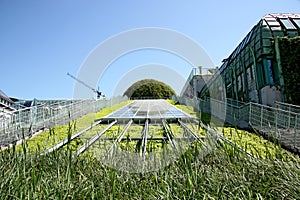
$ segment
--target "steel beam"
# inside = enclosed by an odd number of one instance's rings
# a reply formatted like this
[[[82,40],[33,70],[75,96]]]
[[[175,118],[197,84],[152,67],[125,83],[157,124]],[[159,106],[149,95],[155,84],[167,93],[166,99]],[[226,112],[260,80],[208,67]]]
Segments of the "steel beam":
[[[117,120],[116,120],[111,123],[104,129],[100,132],[95,135],[87,142],[80,147],[73,155],[73,157],[77,156],[83,152],[99,139],[101,136],[115,124],[117,123]]]
[[[142,136],[141,154],[144,159],[146,152],[147,139],[148,131],[148,125],[149,121],[148,118],[145,122],[145,123]]]
[[[66,144],[70,141],[76,138],[85,132],[91,129],[95,126],[101,123],[101,120],[100,120],[96,122],[84,129],[71,136],[70,139],[67,138],[59,143],[53,146],[46,150],[42,153],[40,154],[43,155],[47,154],[49,153],[60,148]]]

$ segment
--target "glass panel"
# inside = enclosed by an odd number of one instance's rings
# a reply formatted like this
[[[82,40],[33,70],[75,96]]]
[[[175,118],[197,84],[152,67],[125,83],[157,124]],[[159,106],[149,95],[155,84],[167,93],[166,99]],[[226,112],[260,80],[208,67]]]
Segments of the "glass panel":
[[[267,66],[269,77],[269,82],[272,86],[274,83],[274,71],[273,70],[272,61],[270,60],[265,61],[267,62]]]
[[[245,43],[246,45],[249,41],[254,31],[252,30],[247,36],[246,41],[245,39]]]
[[[280,24],[276,21],[268,21],[269,26],[279,26]]]
[[[288,19],[280,19],[281,23],[282,22],[286,29],[295,29],[295,28],[292,24]]]
[[[263,27],[264,26],[268,25],[264,19],[263,23]]]
[[[298,28],[300,28],[300,18],[298,19],[294,19],[292,20],[296,23],[294,24],[297,24]]]
[[[281,27],[271,27],[271,30],[274,31],[281,31],[282,30]]]

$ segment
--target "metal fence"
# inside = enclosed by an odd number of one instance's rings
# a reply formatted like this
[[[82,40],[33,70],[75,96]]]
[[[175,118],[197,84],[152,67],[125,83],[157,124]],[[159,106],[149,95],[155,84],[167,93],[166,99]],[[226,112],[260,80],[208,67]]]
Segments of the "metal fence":
[[[72,120],[74,120],[86,114],[96,112],[105,107],[127,100],[127,98],[123,97],[117,97],[107,100],[96,100],[92,99],[82,100],[68,100],[48,105],[47,104],[35,106],[17,110],[13,112],[0,111],[0,146],[5,146],[14,143],[19,140],[23,138],[23,134],[26,137],[31,137],[33,133],[46,128],[50,128],[59,125],[63,125],[68,123]]]
[[[275,102],[275,106],[276,108],[284,110],[289,111],[296,113],[300,113],[300,107],[299,105],[295,105],[281,102]]]
[[[244,107],[245,103],[236,101],[235,100],[227,99],[223,101],[210,98],[203,99],[193,98],[194,99],[187,98],[177,97],[173,99],[176,100],[185,105],[192,106],[196,112],[203,112],[212,115],[221,120],[225,123],[229,123],[232,124],[243,121],[243,122],[248,120],[248,113],[247,115],[248,110],[247,107]]]
[[[271,138],[276,139],[282,143],[285,146],[298,153],[300,153],[300,113],[293,112],[288,110],[284,110],[280,108],[272,107],[267,106],[254,103],[249,103],[248,108],[249,106],[249,124],[254,128],[258,130],[263,134]]]
[[[206,99],[192,99],[177,97],[176,100],[183,104],[194,107],[197,112],[204,112],[214,116],[226,123],[234,124],[241,128],[249,128],[257,130],[263,135],[281,142],[283,146],[288,148],[295,152],[300,153],[300,106],[276,102],[276,106],[272,107],[251,102],[248,103],[240,102],[230,99],[223,101],[208,98]]]

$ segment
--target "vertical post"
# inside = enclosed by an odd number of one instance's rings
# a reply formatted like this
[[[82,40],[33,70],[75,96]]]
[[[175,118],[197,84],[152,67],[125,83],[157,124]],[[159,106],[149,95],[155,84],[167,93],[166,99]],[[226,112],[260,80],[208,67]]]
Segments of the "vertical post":
[[[243,86],[242,88],[243,92],[247,93],[246,94],[246,97],[244,97],[244,102],[249,100],[249,92],[248,79],[245,65],[241,60],[240,56],[239,59],[239,61],[242,67],[243,74],[243,78],[242,78],[244,83],[245,84],[241,86]]]
[[[291,122],[291,108],[289,105],[289,110],[288,123],[288,132],[290,130]]]
[[[198,102],[199,106],[199,119],[201,120],[202,119],[202,115],[201,104],[201,100],[200,98]],[[200,126],[199,125],[199,127],[200,127]]]
[[[0,132],[1,130],[0,134],[3,135],[1,134],[5,135],[6,133],[6,124],[8,124],[8,123],[5,118],[4,115],[4,107],[2,113],[3,111],[3,115],[1,116],[2,118],[1,123],[1,127]],[[0,145],[2,145],[2,141],[0,141]],[[4,133],[1,133],[2,132]]]
[[[251,122],[252,112],[252,102],[250,102],[249,105],[249,116],[248,123],[251,124],[249,123],[253,124]]]
[[[263,118],[263,107],[261,104],[261,108],[260,119],[260,127],[262,130]]]
[[[260,103],[261,99],[261,91],[259,89],[258,79],[257,66],[255,55],[254,51],[252,47],[250,47],[250,51],[252,56],[253,61],[253,65],[255,74],[254,75],[256,84],[256,88],[258,96],[258,100]]]
[[[278,109],[276,108],[274,108],[275,112],[275,133],[277,138],[278,131],[276,130],[278,130],[277,125],[278,127]]]
[[[51,107],[52,113],[51,111],[52,117],[53,121],[52,119],[53,123],[52,126],[55,126],[56,124],[56,118],[55,120],[56,114],[54,108]]]
[[[237,111],[235,111],[237,119],[237,120],[241,120],[238,118],[240,118],[239,113],[239,108],[238,104],[239,100],[236,101],[236,105],[235,110]],[[241,81],[242,81],[242,80],[241,79]]]
[[[21,124],[23,120],[23,118],[22,113],[26,114],[27,110],[27,108],[22,110],[23,112],[21,113],[20,109],[18,113],[19,113],[18,118],[19,118],[18,121],[19,122],[18,124],[14,124],[14,129],[13,127],[14,131],[14,139],[18,138],[18,132],[17,134],[18,128],[21,130],[22,130],[22,128]]]
[[[234,90],[235,96],[236,98],[234,99],[238,100],[238,91],[237,82],[236,71],[236,67],[237,66],[233,65],[233,76],[234,82],[233,80],[234,85],[233,85],[235,92]]]
[[[297,127],[298,115],[300,114],[296,113],[295,117],[295,121],[294,132],[294,149],[296,146],[296,138],[297,140],[296,135]]]
[[[279,44],[278,37],[275,37],[275,51],[276,59],[278,67],[279,77],[280,89],[282,102],[285,102],[286,100],[284,88],[284,81],[282,71],[281,59],[280,54]]]

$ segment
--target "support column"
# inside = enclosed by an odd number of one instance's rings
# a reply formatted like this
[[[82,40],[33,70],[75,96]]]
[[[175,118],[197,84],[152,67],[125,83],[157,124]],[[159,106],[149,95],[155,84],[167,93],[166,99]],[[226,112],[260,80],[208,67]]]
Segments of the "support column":
[[[277,64],[278,68],[279,76],[280,87],[281,97],[282,102],[286,102],[286,98],[284,92],[284,81],[282,71],[282,67],[281,63],[280,52],[278,40],[278,37],[276,37],[275,40],[275,52]]]
[[[258,96],[258,103],[261,103],[262,102],[261,97],[261,92],[259,88],[258,81],[258,76],[259,78],[257,71],[257,65],[254,51],[252,47],[250,47],[250,51],[252,56],[254,68],[255,73],[254,76],[255,76],[256,88]]]

